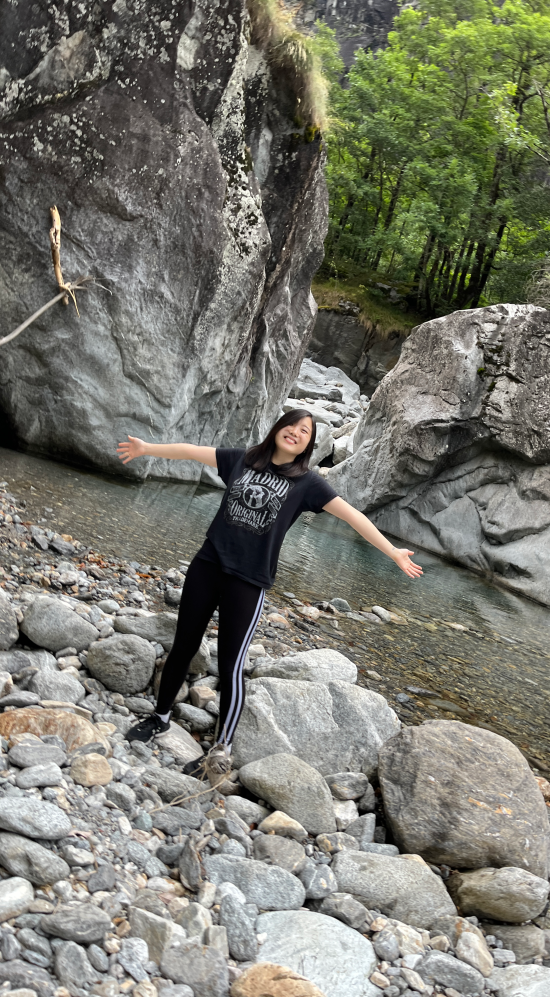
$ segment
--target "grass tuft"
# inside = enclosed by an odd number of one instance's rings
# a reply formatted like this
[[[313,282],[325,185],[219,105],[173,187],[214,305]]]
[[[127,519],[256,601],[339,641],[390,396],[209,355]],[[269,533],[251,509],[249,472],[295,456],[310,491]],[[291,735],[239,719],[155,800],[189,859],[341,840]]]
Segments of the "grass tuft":
[[[281,0],[246,0],[252,27],[251,43],[262,50],[274,75],[285,78],[295,98],[295,116],[297,125],[306,129],[308,138],[311,142],[311,130],[321,130],[326,126],[329,84],[323,73],[322,61],[316,48],[314,37],[307,36],[296,27],[292,12],[284,7]]]
[[[349,279],[322,278],[316,277],[312,285],[312,292],[320,309],[337,309],[340,300],[350,301],[359,306],[358,320],[367,328],[375,327],[380,337],[385,339],[392,331],[408,335],[414,327],[426,320],[412,311],[403,312],[400,308],[380,299],[378,295],[368,288]]]

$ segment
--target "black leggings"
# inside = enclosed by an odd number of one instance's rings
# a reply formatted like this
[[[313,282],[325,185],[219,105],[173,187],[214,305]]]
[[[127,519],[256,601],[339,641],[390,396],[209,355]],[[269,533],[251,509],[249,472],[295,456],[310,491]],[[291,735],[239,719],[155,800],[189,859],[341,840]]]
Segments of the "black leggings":
[[[170,711],[180,687],[186,678],[190,662],[199,649],[202,638],[215,609],[219,608],[218,660],[220,684],[220,707],[218,741],[230,745],[243,708],[245,695],[243,671],[246,654],[261,616],[264,599],[264,589],[225,572],[215,563],[195,557],[189,566],[183,588],[174,643],[163,668],[157,703],[157,713],[163,715]]]

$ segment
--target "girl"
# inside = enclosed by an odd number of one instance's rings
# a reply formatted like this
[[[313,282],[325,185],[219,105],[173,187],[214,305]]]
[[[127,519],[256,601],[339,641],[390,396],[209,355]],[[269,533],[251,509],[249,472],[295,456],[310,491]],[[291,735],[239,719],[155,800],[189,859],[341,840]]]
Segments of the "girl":
[[[150,741],[154,736],[168,730],[172,706],[215,609],[219,608],[218,660],[220,683],[220,709],[217,741],[207,758],[188,763],[185,773],[202,776],[210,770],[219,773],[230,771],[230,747],[244,704],[243,669],[246,655],[262,612],[265,590],[273,586],[280,548],[286,532],[303,511],[326,511],[348,523],[364,538],[388,556],[410,579],[420,576],[423,570],[409,559],[413,551],[395,548],[364,515],[343,500],[321,476],[308,469],[317,431],[311,412],[298,408],[280,417],[262,443],[247,450],[180,444],[155,445],[129,436],[116,450],[124,464],[140,456],[195,460],[215,468],[227,487],[219,509],[206,535],[206,540],[190,564],[183,587],[175,639],[163,669],[156,710],[128,732],[127,740]]]

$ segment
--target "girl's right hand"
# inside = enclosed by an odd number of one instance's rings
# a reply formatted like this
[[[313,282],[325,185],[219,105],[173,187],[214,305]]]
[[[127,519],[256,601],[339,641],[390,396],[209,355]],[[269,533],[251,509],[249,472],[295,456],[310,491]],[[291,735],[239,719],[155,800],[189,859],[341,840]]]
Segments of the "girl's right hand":
[[[146,451],[146,446],[145,442],[138,438],[128,436],[129,442],[123,442],[118,445],[117,450],[117,455],[124,465],[125,464],[138,457],[145,455]]]

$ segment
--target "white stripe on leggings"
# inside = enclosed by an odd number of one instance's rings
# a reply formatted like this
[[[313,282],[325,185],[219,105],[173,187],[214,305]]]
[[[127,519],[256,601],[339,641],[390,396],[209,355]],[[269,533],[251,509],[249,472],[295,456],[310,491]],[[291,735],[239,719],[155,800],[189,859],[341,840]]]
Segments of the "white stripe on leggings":
[[[245,636],[237,657],[233,673],[232,686],[232,696],[223,731],[218,743],[230,744],[238,721],[243,700],[244,692],[244,683],[242,677],[246,655],[251,642],[262,611],[266,591],[262,590],[258,602],[252,621]]]

